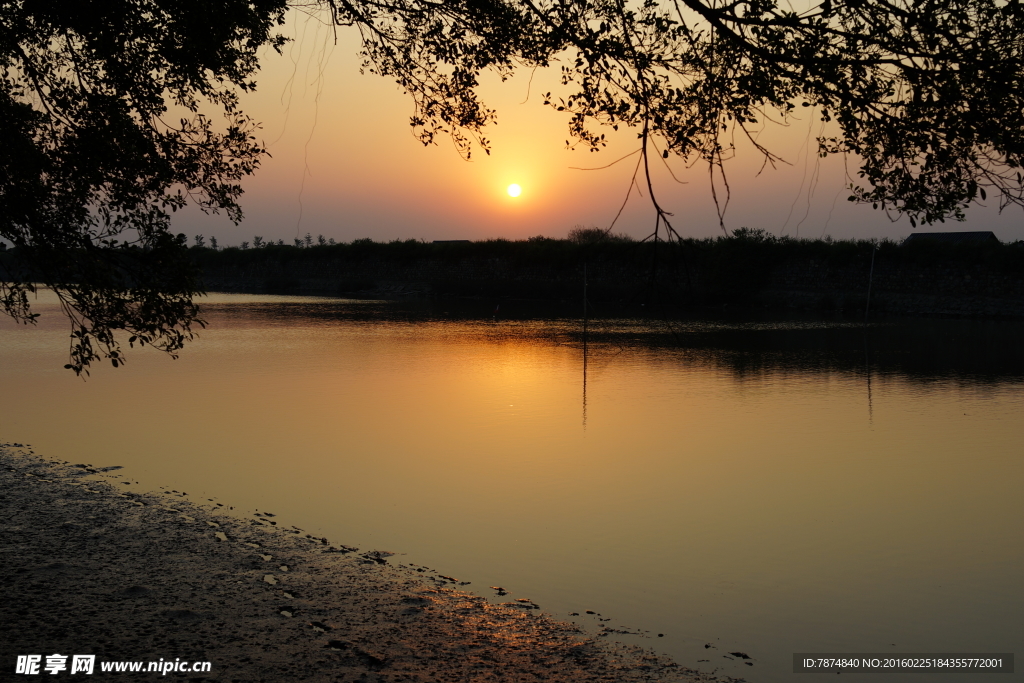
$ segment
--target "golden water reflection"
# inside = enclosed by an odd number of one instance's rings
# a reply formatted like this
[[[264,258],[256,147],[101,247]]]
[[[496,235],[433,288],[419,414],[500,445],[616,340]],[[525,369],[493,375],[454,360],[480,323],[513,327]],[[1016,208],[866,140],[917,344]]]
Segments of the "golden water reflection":
[[[1022,642],[1022,462],[1024,383],[1013,376],[979,381],[952,375],[927,379],[845,366],[734,362],[736,353],[599,341],[588,346],[585,426],[582,419],[582,358],[571,323],[546,320],[422,319],[361,314],[381,303],[219,295],[207,305],[210,328],[174,362],[156,353],[132,353],[126,368],[99,367],[85,383],[63,369],[66,335],[59,319],[49,315],[38,330],[0,326],[0,440],[30,442],[43,455],[102,466],[123,465],[135,488],[167,487],[248,510],[271,510],[284,520],[338,543],[405,553],[402,558],[469,581],[481,595],[497,584],[559,616],[591,609],[621,625],[667,635],[638,641],[670,652],[682,664],[768,682],[789,679],[792,652],[1001,652]],[[722,657],[735,649],[754,656],[754,668]]]

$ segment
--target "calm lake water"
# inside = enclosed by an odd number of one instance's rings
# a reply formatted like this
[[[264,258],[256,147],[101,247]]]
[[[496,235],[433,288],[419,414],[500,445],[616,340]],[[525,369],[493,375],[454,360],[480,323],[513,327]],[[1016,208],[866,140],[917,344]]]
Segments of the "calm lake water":
[[[257,509],[337,543],[400,553],[394,560],[428,566],[472,584],[466,588],[490,597],[496,585],[560,618],[590,609],[603,615],[572,618],[595,629],[641,630],[642,636],[614,636],[670,653],[683,665],[764,682],[790,681],[793,652],[1014,652],[1024,640],[1024,448],[1024,324],[945,320],[895,320],[871,324],[809,319],[733,319],[719,315],[668,323],[627,317],[592,321],[585,360],[579,320],[504,302],[495,320],[493,303],[423,304],[220,294],[204,300],[209,327],[175,362],[151,350],[131,352],[126,368],[97,367],[87,382],[65,370],[68,330],[56,309],[41,296],[37,329],[0,323],[0,440],[30,443],[40,455],[103,466],[122,465],[135,490],[177,489],[198,500],[215,499],[245,515]],[[916,674],[914,681],[992,681],[992,676]],[[724,656],[737,650],[751,655],[754,666]],[[868,675],[865,681],[905,680],[905,676]]]

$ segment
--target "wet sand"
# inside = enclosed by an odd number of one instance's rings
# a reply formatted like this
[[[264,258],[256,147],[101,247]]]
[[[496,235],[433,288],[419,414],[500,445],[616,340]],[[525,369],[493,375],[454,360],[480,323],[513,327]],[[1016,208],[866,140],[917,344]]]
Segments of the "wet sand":
[[[452,581],[422,567],[398,564],[385,553],[339,546],[265,517],[248,520],[233,516],[227,508],[194,504],[178,493],[129,493],[87,463],[49,462],[20,447],[0,447],[0,576],[5,590],[0,605],[0,680],[29,680],[14,673],[17,655],[82,654],[96,655],[96,676],[139,680],[242,681],[481,682],[572,681],[657,682],[740,681],[686,669],[652,651],[615,642],[511,603],[499,605],[453,587]],[[209,673],[101,673],[101,662],[173,660],[212,662]],[[63,670],[60,679],[90,680]]]

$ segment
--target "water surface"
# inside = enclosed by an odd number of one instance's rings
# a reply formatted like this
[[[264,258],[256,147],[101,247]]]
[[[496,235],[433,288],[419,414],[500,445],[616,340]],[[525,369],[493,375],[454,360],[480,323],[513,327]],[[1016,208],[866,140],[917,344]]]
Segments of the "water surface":
[[[585,362],[580,321],[558,310],[534,311],[506,302],[495,320],[492,302],[410,304],[292,297],[213,295],[204,306],[210,325],[176,362],[150,350],[131,352],[125,368],[97,367],[87,382],[65,370],[68,330],[54,307],[41,298],[39,328],[0,324],[0,440],[31,443],[39,454],[102,466],[123,465],[134,489],[165,487],[229,504],[244,515],[258,509],[337,543],[401,553],[397,561],[426,565],[471,584],[483,596],[493,584],[537,602],[545,612],[599,628],[641,631],[643,637],[615,636],[670,652],[682,664],[764,682],[790,680],[793,652],[1011,652],[1024,639],[1022,462],[1024,379],[1020,324],[964,321],[885,321],[865,327],[845,320],[731,318],[719,314],[666,321],[619,315],[589,322]],[[724,655],[736,650],[753,656],[753,667]]]

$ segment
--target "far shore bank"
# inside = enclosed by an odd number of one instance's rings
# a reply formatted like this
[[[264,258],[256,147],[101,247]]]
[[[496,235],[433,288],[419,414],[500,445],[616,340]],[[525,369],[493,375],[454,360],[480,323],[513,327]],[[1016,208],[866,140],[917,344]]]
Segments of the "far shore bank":
[[[925,241],[904,245],[888,242],[777,239],[755,231],[741,232],[736,237],[657,244],[615,240],[585,244],[542,238],[454,243],[398,242],[380,243],[360,239],[353,243],[305,247],[271,245],[256,249],[192,249],[208,291],[400,298],[474,298],[580,302],[584,294],[594,305],[655,305],[691,310],[712,307],[787,309],[877,317],[893,315],[1024,319],[1024,244],[952,245]]]
[[[614,643],[518,605],[499,605],[454,588],[430,569],[389,562],[387,553],[347,548],[264,519],[242,520],[215,505],[195,505],[178,492],[140,493],[117,490],[112,475],[89,465],[44,460],[18,444],[0,445],[0,523],[5,541],[0,572],[7,590],[0,612],[3,671],[14,673],[19,655],[41,655],[40,674],[50,655],[80,655],[95,655],[95,673],[104,678],[102,662],[211,662],[210,672],[166,674],[167,680],[214,681],[331,681],[393,682],[495,681],[729,682],[737,679],[684,669],[665,657],[635,646]]]

